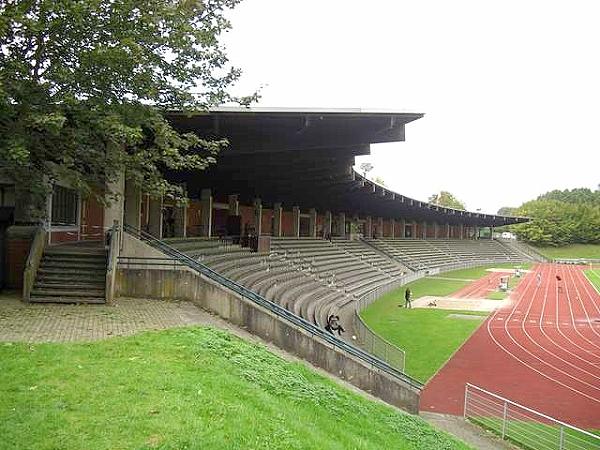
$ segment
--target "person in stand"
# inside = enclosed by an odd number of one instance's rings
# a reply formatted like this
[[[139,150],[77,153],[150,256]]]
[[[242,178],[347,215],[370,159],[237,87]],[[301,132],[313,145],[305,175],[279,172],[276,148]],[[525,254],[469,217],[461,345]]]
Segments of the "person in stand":
[[[410,308],[412,309],[411,301],[412,293],[409,287],[405,291],[405,296],[404,294],[405,300],[405,306],[406,308]]]
[[[339,337],[344,331],[345,333],[345,330],[341,325],[339,321],[339,316],[333,314],[328,317],[327,324],[325,328],[327,331],[334,335],[337,330]]]

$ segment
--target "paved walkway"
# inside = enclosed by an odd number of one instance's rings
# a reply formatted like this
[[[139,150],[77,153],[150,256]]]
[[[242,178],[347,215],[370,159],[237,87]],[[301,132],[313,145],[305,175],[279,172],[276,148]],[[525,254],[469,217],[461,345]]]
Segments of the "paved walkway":
[[[0,295],[0,341],[39,342],[58,342],[91,341],[116,336],[130,335],[145,330],[162,329],[197,324],[214,324],[214,316],[202,311],[189,302],[169,302],[154,300],[123,298],[118,299],[114,306],[98,305],[32,304],[23,303],[17,296]]]

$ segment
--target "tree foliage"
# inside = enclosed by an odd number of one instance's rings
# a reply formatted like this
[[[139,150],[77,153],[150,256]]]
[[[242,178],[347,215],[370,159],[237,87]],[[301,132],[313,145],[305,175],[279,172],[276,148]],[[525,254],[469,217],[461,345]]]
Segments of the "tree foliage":
[[[465,205],[452,194],[446,191],[441,191],[429,197],[428,202],[432,204],[450,208],[461,210],[466,210]]]
[[[506,216],[515,216],[518,208],[514,207],[502,207],[497,211],[497,215]]]
[[[523,240],[540,245],[550,245],[557,246],[575,243],[600,243],[600,192],[582,188],[562,191],[557,190],[549,192],[531,201],[525,203],[515,211],[519,215],[533,218],[531,222],[520,224],[512,226],[514,230]]]
[[[231,26],[223,15],[224,11],[235,6],[241,0],[8,0],[0,3],[0,167],[34,196],[42,198],[53,180],[66,180],[84,194],[99,193],[108,182],[115,181],[125,167],[127,179],[143,187],[146,192],[183,199],[185,194],[180,187],[171,184],[161,175],[165,169],[201,170],[214,161],[214,155],[227,144],[222,140],[204,140],[191,133],[179,133],[165,120],[163,113],[168,110],[203,110],[226,101],[235,101],[246,104],[257,96],[233,99],[227,90],[240,76],[239,69],[231,67],[218,37]]]

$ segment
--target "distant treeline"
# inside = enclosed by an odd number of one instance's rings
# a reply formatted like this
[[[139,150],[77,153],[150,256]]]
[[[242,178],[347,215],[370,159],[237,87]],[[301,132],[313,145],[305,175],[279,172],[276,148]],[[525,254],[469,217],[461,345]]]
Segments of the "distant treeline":
[[[515,225],[510,228],[522,239],[537,245],[546,245],[559,246],[576,243],[600,243],[600,190],[593,191],[586,188],[560,191],[555,190],[542,195],[536,199],[525,203],[518,208],[502,208],[502,213],[507,214],[531,217],[532,222]]]

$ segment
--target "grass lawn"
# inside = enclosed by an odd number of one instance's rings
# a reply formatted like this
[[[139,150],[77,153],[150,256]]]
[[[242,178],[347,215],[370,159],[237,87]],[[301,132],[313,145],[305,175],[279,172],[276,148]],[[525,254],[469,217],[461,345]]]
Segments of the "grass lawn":
[[[447,435],[434,429],[418,417],[400,413],[386,405],[369,400],[340,386],[299,363],[290,363],[270,353],[262,346],[247,343],[225,332],[205,327],[175,329],[89,343],[67,344],[18,344],[0,343],[0,436],[2,449],[183,449],[383,449],[462,449],[468,446]]]
[[[416,308],[412,309],[399,308],[398,305],[403,294],[402,290],[394,296],[394,292],[388,294],[363,311],[361,315],[367,324],[377,333],[406,352],[406,372],[420,381],[425,382],[434,375],[437,371],[475,330],[479,326],[483,319],[469,319],[447,318],[452,313],[486,316],[487,313]]]
[[[589,270],[585,270],[584,273],[588,279],[596,288],[600,293],[600,269],[591,269]]]
[[[547,257],[552,259],[555,258],[565,258],[569,259],[582,258],[600,259],[600,244],[573,244],[561,247],[535,247],[538,251]]]

